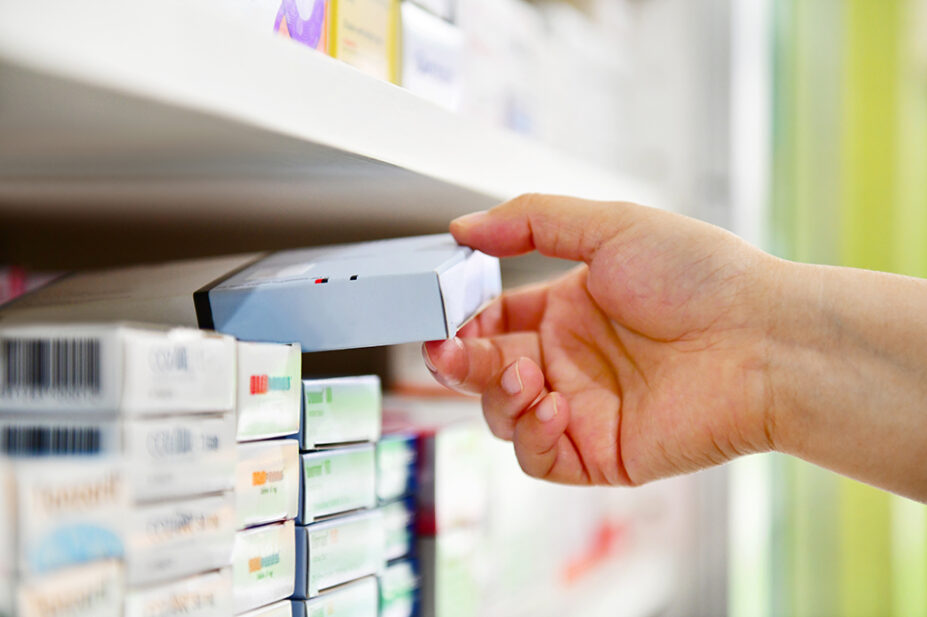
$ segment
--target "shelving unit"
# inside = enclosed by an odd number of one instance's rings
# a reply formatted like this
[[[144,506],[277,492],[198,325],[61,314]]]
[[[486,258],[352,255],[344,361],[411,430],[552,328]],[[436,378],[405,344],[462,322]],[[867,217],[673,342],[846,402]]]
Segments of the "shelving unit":
[[[0,217],[15,218],[91,217],[97,219],[158,220],[163,224],[220,221],[262,228],[354,225],[401,230],[442,229],[451,217],[530,191],[660,203],[656,192],[639,183],[567,158],[525,138],[477,124],[272,33],[261,33],[222,14],[220,3],[150,0],[85,2],[11,0],[0,7]]]

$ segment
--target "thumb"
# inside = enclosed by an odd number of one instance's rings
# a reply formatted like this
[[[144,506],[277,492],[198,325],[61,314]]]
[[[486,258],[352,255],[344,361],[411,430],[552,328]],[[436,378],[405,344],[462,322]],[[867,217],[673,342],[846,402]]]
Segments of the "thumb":
[[[521,196],[487,211],[466,215],[451,222],[450,231],[459,243],[498,257],[514,256],[536,250],[544,255],[577,261],[590,262],[600,246],[641,219],[646,208],[629,203],[592,201],[560,196],[530,194]]]

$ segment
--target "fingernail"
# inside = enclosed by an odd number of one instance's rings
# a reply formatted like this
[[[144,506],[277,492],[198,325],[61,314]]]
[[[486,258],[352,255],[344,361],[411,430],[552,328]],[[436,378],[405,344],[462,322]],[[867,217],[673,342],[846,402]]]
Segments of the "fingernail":
[[[435,373],[437,369],[430,358],[429,353],[425,344],[422,344],[422,354],[424,362],[426,366],[430,372]]]
[[[541,403],[538,407],[535,413],[538,420],[543,423],[550,422],[558,413],[557,403],[556,401],[557,397],[548,395]]]
[[[501,387],[508,395],[513,396],[522,392],[523,388],[523,383],[519,372],[518,361],[516,361],[504,371],[501,380]]]
[[[462,227],[466,228],[478,225],[485,221],[488,216],[488,212],[484,211],[480,211],[456,218],[451,223],[452,226]]]

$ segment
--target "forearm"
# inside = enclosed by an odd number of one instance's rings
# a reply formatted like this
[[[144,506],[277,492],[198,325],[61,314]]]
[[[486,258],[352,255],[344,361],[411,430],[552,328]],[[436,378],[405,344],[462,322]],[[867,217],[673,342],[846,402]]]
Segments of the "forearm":
[[[773,321],[769,325],[769,346],[766,352],[770,378],[770,425],[775,448],[855,478],[927,502],[927,281],[859,270],[780,263]]]

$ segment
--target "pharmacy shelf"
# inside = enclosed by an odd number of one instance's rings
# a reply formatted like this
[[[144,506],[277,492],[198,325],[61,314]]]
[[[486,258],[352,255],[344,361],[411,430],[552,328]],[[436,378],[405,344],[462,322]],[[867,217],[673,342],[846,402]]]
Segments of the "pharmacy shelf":
[[[0,216],[85,214],[100,217],[157,217],[168,220],[210,219],[281,224],[309,219],[320,224],[387,224],[400,219],[409,226],[428,228],[445,225],[448,218],[529,191],[557,193],[660,204],[658,194],[642,183],[574,161],[527,139],[459,117],[393,85],[377,81],[344,64],[224,14],[223,2],[208,0],[6,0],[0,4]]]

